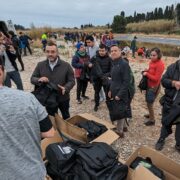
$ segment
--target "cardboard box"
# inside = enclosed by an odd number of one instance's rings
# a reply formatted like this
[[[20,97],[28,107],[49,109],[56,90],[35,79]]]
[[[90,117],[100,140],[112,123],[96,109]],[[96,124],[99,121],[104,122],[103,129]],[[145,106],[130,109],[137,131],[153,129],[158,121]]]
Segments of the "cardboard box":
[[[153,174],[146,168],[140,165],[140,166],[137,167],[136,170],[134,170],[132,178],[132,180],[160,180],[158,177]]]
[[[180,180],[180,164],[179,164],[168,158],[164,155],[159,152],[156,151],[156,150],[149,148],[145,146],[141,146],[143,147],[138,148],[129,158],[126,162],[125,164],[128,165],[129,169],[128,177],[127,180],[134,180],[134,174],[135,170],[134,170],[129,167],[130,165],[135,159],[138,156],[145,158],[147,157],[151,158],[153,164],[155,165],[162,170],[163,170],[164,174],[166,178],[166,180]],[[140,169],[138,173],[143,175],[144,170]],[[150,178],[146,178],[147,180],[151,180]]]
[[[101,124],[105,125],[108,130],[92,141],[93,142],[104,142],[110,145],[111,144],[117,139],[120,137],[113,131],[111,129],[116,127],[109,122],[105,120],[102,120],[90,114],[86,113],[84,114],[80,114],[72,117],[65,121],[58,115],[56,113],[55,118],[55,119],[58,131],[60,132],[65,139],[70,139],[83,143],[87,143],[88,141],[87,135],[87,131],[74,125],[76,124],[76,123],[84,121],[92,120]]]

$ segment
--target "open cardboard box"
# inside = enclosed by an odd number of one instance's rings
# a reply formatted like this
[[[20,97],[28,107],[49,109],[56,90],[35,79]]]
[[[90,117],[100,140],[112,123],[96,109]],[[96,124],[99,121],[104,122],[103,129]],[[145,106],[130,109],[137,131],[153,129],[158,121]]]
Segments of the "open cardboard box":
[[[104,133],[92,141],[93,142],[105,142],[108,144],[112,144],[115,140],[119,138],[119,137],[116,133],[111,130],[111,128],[114,128],[115,126],[111,124],[111,123],[100,119],[90,114],[87,113],[83,114],[82,114],[74,116],[68,119],[68,121],[64,121],[57,113],[55,117],[51,116],[49,116],[55,130],[56,130],[55,135],[53,138],[46,138],[41,141],[42,156],[44,160],[45,158],[45,150],[48,145],[54,143],[63,141],[64,137],[78,141],[83,143],[87,143],[87,133],[85,130],[74,125],[77,121],[93,120],[106,126],[108,130]],[[63,136],[63,140],[62,138]]]
[[[144,158],[148,157],[151,158],[153,164],[155,165],[162,170],[163,170],[164,174],[166,178],[166,180],[180,180],[180,164],[177,163],[168,158],[164,155],[157,151],[145,146],[141,146],[143,147],[138,148],[129,158],[125,163],[129,168],[129,171],[127,180],[134,180],[135,174],[134,175],[135,171],[129,167],[132,162],[134,161],[137,156],[143,157]],[[138,173],[138,175],[140,174],[144,175],[143,171],[141,168]],[[142,180],[146,180],[151,180],[150,177],[147,179],[148,178],[144,179],[142,177]],[[141,180],[140,178],[139,180]]]
[[[56,113],[55,118],[57,128],[61,135],[65,138],[77,141],[77,142],[86,143],[88,142],[87,133],[87,131],[75,125],[76,123],[84,121],[92,120],[101,124],[105,125],[108,130],[92,141],[90,142],[104,142],[110,145],[111,144],[117,139],[120,137],[113,131],[111,129],[116,127],[109,122],[104,120],[102,120],[90,114],[86,113],[84,114],[80,114],[72,117],[65,121],[58,115]]]

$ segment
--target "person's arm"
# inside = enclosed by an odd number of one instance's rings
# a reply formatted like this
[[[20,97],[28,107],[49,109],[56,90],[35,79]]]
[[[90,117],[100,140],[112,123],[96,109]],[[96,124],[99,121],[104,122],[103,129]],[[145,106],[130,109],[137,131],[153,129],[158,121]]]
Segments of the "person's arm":
[[[124,95],[125,93],[126,95],[129,86],[130,78],[130,68],[128,63],[123,63],[123,68],[122,66],[123,71],[123,75],[122,80],[123,80],[122,85],[119,91],[116,96],[117,96],[121,99]]]
[[[162,73],[163,75],[164,68],[164,64],[159,64],[157,68],[156,69],[155,75],[154,73],[153,75],[148,72],[146,74],[147,77],[151,80],[155,82],[157,82],[160,78],[161,80]]]
[[[174,88],[173,83],[174,85],[173,79],[174,81],[173,77],[175,68],[174,69],[175,64],[173,64],[169,66],[166,71],[162,78],[161,82],[163,87],[169,89],[170,89]]]
[[[41,136],[42,138],[46,138],[53,137],[55,132],[53,127],[52,124],[51,120],[49,118],[46,110],[44,106],[43,107],[35,97],[33,94],[29,93],[31,99],[33,111],[35,114],[34,120],[35,118],[38,124],[39,123],[40,130]]]
[[[64,84],[65,92],[69,93],[71,89],[72,89],[75,84],[74,72],[71,66],[69,64],[68,66],[67,77],[67,81],[65,85]]]
[[[39,68],[40,64],[38,63],[31,77],[31,83],[35,85],[37,85],[39,82],[39,78],[41,77],[40,74],[40,66]]]
[[[71,66],[72,65],[74,68],[81,69],[85,66],[83,64],[79,63],[79,58],[75,56],[74,56],[72,60]]]
[[[52,125],[51,121],[48,116],[47,117],[39,122],[41,134],[42,139],[43,138],[50,138],[54,136],[55,131]]]

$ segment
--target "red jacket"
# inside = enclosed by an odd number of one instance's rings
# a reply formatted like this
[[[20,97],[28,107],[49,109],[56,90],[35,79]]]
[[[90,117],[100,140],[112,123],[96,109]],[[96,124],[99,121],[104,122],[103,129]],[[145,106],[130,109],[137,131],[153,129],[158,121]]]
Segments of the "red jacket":
[[[164,62],[161,60],[153,61],[151,60],[149,64],[149,69],[148,69],[146,77],[147,75],[148,79],[148,87],[151,88],[159,86],[160,82],[161,82],[161,78],[165,67],[164,66]]]

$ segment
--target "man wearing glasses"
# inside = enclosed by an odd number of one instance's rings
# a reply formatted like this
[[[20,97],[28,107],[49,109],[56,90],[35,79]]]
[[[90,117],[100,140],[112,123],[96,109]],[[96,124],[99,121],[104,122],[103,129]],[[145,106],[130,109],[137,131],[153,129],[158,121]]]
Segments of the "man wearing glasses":
[[[60,59],[58,55],[58,49],[56,44],[52,42],[48,42],[45,52],[46,52],[47,59],[44,61],[38,63],[31,77],[31,83],[35,85],[38,85],[38,83],[46,83],[50,82],[53,83],[58,86],[59,90],[58,99],[58,108],[60,109],[63,119],[66,119],[70,117],[69,108],[70,97],[69,94],[75,83],[74,74],[73,70],[69,63],[66,62]]]

